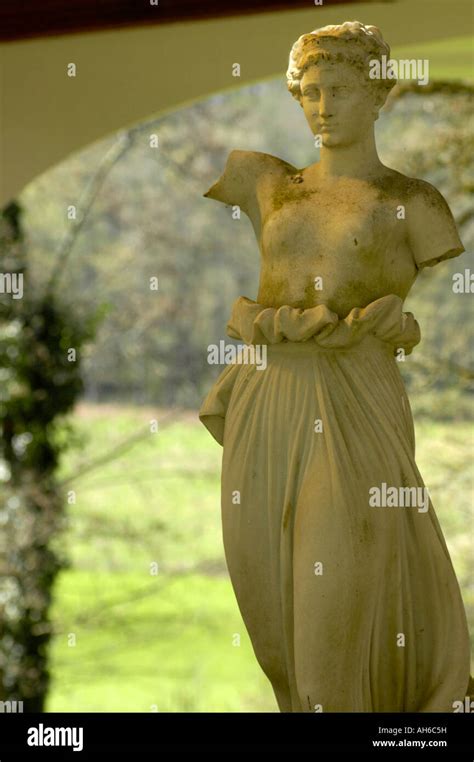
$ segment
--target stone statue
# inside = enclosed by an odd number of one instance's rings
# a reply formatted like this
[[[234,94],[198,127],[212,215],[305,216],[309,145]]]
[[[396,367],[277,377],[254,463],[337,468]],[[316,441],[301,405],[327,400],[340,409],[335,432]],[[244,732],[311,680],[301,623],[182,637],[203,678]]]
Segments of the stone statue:
[[[469,681],[469,640],[462,598],[443,535],[416,463],[413,420],[398,363],[420,340],[419,326],[412,314],[403,312],[403,303],[420,270],[464,252],[450,209],[438,191],[427,182],[407,177],[381,164],[374,139],[374,123],[395,80],[369,78],[369,62],[391,54],[378,28],[354,21],[325,27],[301,36],[292,47],[287,74],[288,89],[300,104],[312,133],[321,140],[320,160],[302,170],[263,152],[232,150],[221,178],[203,195],[241,208],[252,222],[261,252],[261,273],[257,302],[242,295],[234,302],[227,333],[245,345],[266,347],[266,367],[235,361],[225,367],[201,406],[200,419],[222,446],[222,514],[224,546],[230,577],[258,662],[270,680],[281,712],[453,712],[454,702],[465,700]]]

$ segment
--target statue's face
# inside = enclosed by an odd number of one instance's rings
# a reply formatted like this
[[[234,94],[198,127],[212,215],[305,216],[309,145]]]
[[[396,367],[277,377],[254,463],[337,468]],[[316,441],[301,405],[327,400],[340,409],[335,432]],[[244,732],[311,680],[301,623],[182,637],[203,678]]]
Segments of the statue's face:
[[[366,82],[362,73],[355,67],[345,63],[334,63],[320,62],[309,67],[300,81],[301,95],[301,102],[309,127],[314,135],[321,135],[323,146],[331,147],[355,145],[371,128],[381,104],[377,102],[377,89]]]

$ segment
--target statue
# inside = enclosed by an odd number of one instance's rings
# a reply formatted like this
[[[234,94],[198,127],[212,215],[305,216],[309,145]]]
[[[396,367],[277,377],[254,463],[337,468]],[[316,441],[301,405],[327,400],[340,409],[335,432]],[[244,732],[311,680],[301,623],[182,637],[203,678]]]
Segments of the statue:
[[[226,204],[239,206],[252,221],[261,254],[261,274],[257,302],[241,295],[234,304],[226,332],[246,345],[266,346],[266,367],[234,362],[225,367],[202,404],[199,418],[222,447],[222,516],[224,548],[231,581],[258,662],[270,680],[281,712],[448,712],[467,695],[469,679],[469,640],[462,598],[442,532],[416,463],[412,415],[397,361],[410,353],[421,337],[414,315],[403,312],[403,303],[421,269],[464,252],[451,212],[441,194],[429,183],[403,175],[381,164],[376,148],[373,125],[395,80],[369,78],[369,62],[391,54],[378,28],[353,21],[302,34],[292,47],[287,74],[288,88],[302,108],[312,133],[321,140],[320,161],[301,169],[263,152],[232,150],[220,179],[203,195]]]

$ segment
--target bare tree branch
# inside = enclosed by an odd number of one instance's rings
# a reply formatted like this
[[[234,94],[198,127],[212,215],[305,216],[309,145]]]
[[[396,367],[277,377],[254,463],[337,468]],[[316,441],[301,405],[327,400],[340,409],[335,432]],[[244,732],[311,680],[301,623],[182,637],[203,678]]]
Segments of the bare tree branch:
[[[88,463],[80,469],[74,474],[69,475],[58,483],[58,487],[62,487],[90,472],[116,459],[121,457],[138,443],[145,440],[151,436],[150,430],[146,429],[128,438],[121,442],[106,453],[95,460]],[[179,409],[172,409],[168,415],[158,424],[161,431],[163,424],[170,425],[176,421],[176,414],[179,415],[186,411]]]

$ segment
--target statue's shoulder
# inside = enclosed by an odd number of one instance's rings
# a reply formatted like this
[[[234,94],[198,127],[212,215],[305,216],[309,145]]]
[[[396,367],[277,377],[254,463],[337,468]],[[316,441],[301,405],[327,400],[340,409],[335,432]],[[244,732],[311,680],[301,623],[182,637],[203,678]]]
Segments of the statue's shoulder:
[[[238,204],[244,209],[250,205],[255,197],[258,184],[268,179],[279,177],[283,174],[295,171],[295,168],[284,160],[264,152],[234,149],[228,155],[224,170],[221,176],[209,189],[203,196],[229,204]]]
[[[428,182],[424,180],[405,175],[395,170],[387,168],[387,172],[385,177],[385,181],[390,187],[391,195],[398,195],[401,204],[404,203],[411,207],[415,206],[420,210],[424,207],[429,210],[436,206],[444,209],[447,203],[443,196],[437,188]]]
[[[254,183],[264,178],[282,175],[297,172],[296,168],[281,158],[265,152],[236,149],[230,152],[227,161],[226,168],[229,172],[246,179],[249,184]]]

